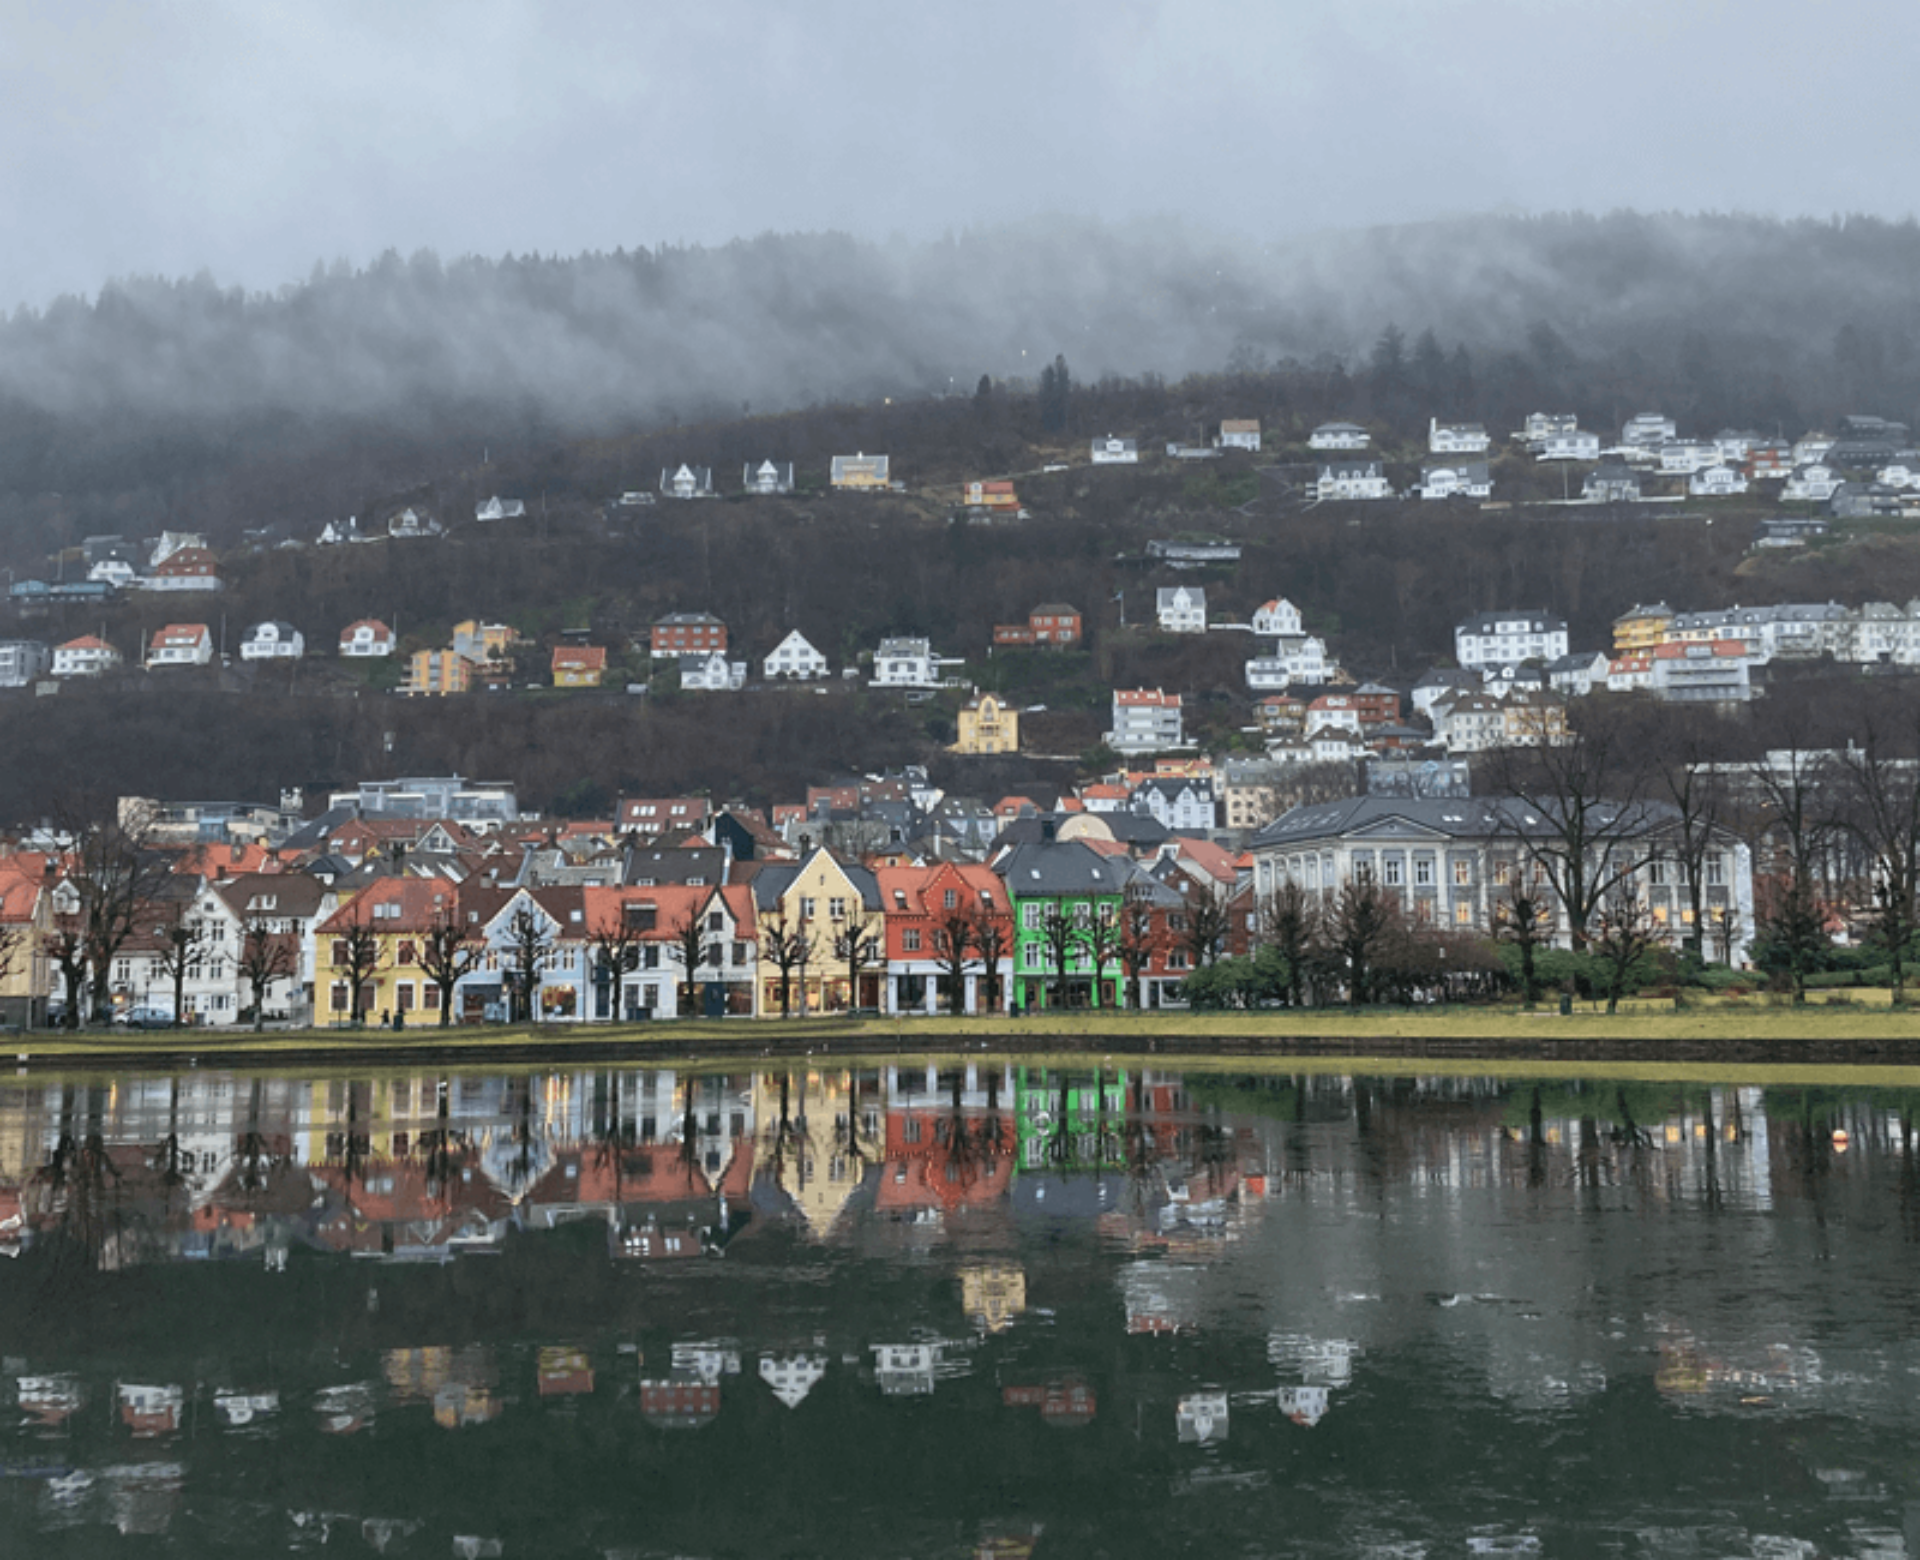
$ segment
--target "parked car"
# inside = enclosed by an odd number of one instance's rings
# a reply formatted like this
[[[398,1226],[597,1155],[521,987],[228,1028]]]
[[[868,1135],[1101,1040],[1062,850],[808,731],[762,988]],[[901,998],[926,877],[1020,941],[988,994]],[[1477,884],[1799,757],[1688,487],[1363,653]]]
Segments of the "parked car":
[[[132,1029],[163,1029],[173,1027],[174,1021],[172,1011],[154,1006],[137,1006],[126,1009],[115,1017],[114,1022]]]

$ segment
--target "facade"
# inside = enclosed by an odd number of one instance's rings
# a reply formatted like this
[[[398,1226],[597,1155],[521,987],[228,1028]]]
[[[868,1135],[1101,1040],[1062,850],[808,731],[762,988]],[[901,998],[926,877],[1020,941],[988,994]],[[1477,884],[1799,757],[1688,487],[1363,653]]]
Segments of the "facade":
[[[1006,1011],[1011,1001],[1015,960],[1012,915],[1004,882],[988,867],[973,864],[943,863],[927,867],[880,867],[875,874],[886,922],[886,971],[882,1007],[887,1013],[908,1014],[947,1011],[953,1003],[951,959],[940,957],[951,935],[945,928],[976,916],[998,925],[1003,953],[995,962],[991,983],[976,944],[961,973],[958,1012]]]
[[[786,973],[785,1009],[795,1014],[881,1008],[885,983],[885,910],[876,874],[864,866],[842,861],[826,849],[815,849],[798,863],[770,863],[757,873],[750,884],[763,950],[774,937],[794,938],[807,957]],[[783,1009],[780,971],[763,955],[760,968],[759,1013],[778,1016]]]
[[[1014,483],[1009,480],[974,480],[963,485],[962,502],[966,508],[990,511],[1018,512],[1020,505]]]
[[[1440,422],[1437,418],[1430,418],[1429,452],[1438,455],[1485,454],[1490,448],[1490,437],[1483,425],[1476,423],[1449,424]]]
[[[304,636],[289,623],[270,621],[254,625],[247,630],[240,643],[239,653],[242,660],[300,659],[304,653]]]
[[[836,489],[862,491],[885,491],[891,486],[889,457],[885,455],[868,456],[862,452],[852,456],[833,456],[830,475],[831,486]]]
[[[1317,636],[1295,634],[1277,637],[1271,654],[1250,658],[1244,665],[1249,688],[1255,690],[1282,690],[1294,684],[1312,684],[1326,681],[1333,669],[1327,656],[1325,642]]]
[[[935,688],[943,685],[945,679],[940,669],[942,665],[955,663],[933,656],[929,639],[915,637],[895,637],[881,640],[873,656],[871,686],[916,689]]]
[[[379,621],[369,619],[356,622],[342,629],[339,640],[339,655],[350,658],[380,658],[392,656],[395,648],[395,637],[391,628]]]
[[[170,624],[157,630],[150,641],[147,659],[147,667],[166,666],[206,666],[212,661],[213,646],[210,632],[206,624]]]
[[[1257,453],[1261,448],[1261,425],[1257,419],[1223,420],[1219,427],[1218,446],[1223,449],[1242,449]]]
[[[1369,447],[1371,440],[1366,430],[1358,425],[1347,422],[1331,422],[1320,425],[1313,430],[1308,441],[1309,448],[1316,450],[1359,450]]]
[[[1677,429],[1673,419],[1658,413],[1648,412],[1635,415],[1623,426],[1620,443],[1625,446],[1655,451],[1676,439]]]
[[[1205,833],[1218,826],[1218,803],[1212,779],[1200,777],[1156,777],[1141,782],[1130,795],[1129,806],[1133,812],[1152,817],[1172,834]]]
[[[1600,452],[1599,434],[1572,427],[1545,434],[1534,446],[1536,460],[1543,461],[1567,460],[1580,461],[1598,460]]]
[[[559,688],[596,688],[602,686],[607,666],[607,652],[604,647],[582,646],[558,646],[552,652],[550,669],[553,685]]]
[[[1112,729],[1104,735],[1106,743],[1118,754],[1141,754],[1176,748],[1184,744],[1181,696],[1156,689],[1114,690],[1112,701]]]
[[[441,696],[467,693],[471,685],[473,663],[462,654],[450,649],[420,650],[409,657],[401,688],[402,693],[411,696]]]
[[[1581,487],[1583,500],[1594,503],[1639,502],[1642,496],[1640,476],[1622,461],[1604,462],[1587,475]]]
[[[1366,880],[1394,892],[1412,917],[1433,926],[1484,933],[1516,874],[1530,873],[1552,898],[1551,878],[1535,864],[1558,844],[1551,828],[1523,803],[1499,797],[1432,799],[1367,796],[1294,808],[1258,833],[1251,844],[1254,892],[1262,899],[1289,881],[1329,903],[1349,883]],[[1673,809],[1641,803],[1624,816],[1621,808],[1604,815],[1607,834],[1647,860],[1628,879],[1667,937],[1677,942],[1690,930],[1678,868],[1659,848],[1677,827]],[[1743,931],[1754,926],[1751,857],[1746,846],[1729,834],[1715,836],[1703,869],[1708,913],[1727,911]],[[1564,904],[1555,904],[1551,933],[1557,946],[1573,941]]]
[[[160,558],[152,567],[142,583],[146,590],[180,592],[194,591],[203,592],[217,591],[221,588],[215,556],[205,546],[188,546],[180,547]]]
[[[1738,466],[1725,464],[1713,464],[1696,469],[1689,478],[1688,491],[1691,496],[1725,497],[1746,494],[1749,486],[1748,478]]]
[[[993,693],[979,693],[956,713],[957,737],[951,751],[969,755],[995,755],[1019,752],[1019,711]]]
[[[1753,664],[1744,641],[1720,640],[1711,642],[1668,643],[1658,646],[1652,653],[1650,686],[1657,697],[1670,702],[1726,704],[1743,704],[1754,697],[1751,670]]]
[[[1545,613],[1514,612],[1479,613],[1455,628],[1456,661],[1463,668],[1515,665],[1528,660],[1552,661],[1569,653],[1566,623]]]
[[[1110,436],[1093,439],[1091,447],[1091,460],[1093,464],[1136,464],[1139,458],[1137,440]]]
[[[672,613],[656,621],[651,627],[650,646],[653,656],[675,656],[698,652],[725,652],[728,648],[728,631],[726,625],[711,613]]]
[[[96,636],[83,636],[57,646],[52,653],[51,674],[55,677],[92,676],[101,674],[119,666],[122,661],[121,655],[111,644]]]
[[[1110,925],[1121,916],[1125,892],[1136,871],[1128,857],[1103,856],[1082,842],[1048,840],[1010,850],[995,866],[1004,883],[1014,923],[1013,998],[1016,1011],[1026,1012],[1055,1007],[1120,1007],[1125,1003],[1125,975],[1118,958],[1109,958],[1096,971],[1094,954],[1085,938],[1073,938],[1068,946],[1063,981],[1048,923],[1056,917],[1085,934],[1099,921]]]
[[[482,523],[526,517],[525,502],[517,499],[504,499],[496,495],[476,506],[475,520]]]
[[[1423,465],[1419,492],[1424,500],[1460,498],[1486,499],[1492,495],[1492,484],[1489,465],[1484,461],[1429,463]]]
[[[660,477],[660,492],[665,497],[683,500],[714,496],[711,468],[682,464],[675,468],[663,468]]]
[[[1162,631],[1176,633],[1205,633],[1207,628],[1206,594],[1203,588],[1191,586],[1160,587],[1156,594],[1156,613],[1158,625]]]
[[[745,685],[748,662],[731,662],[720,652],[696,653],[683,654],[678,657],[679,685],[683,690],[716,692],[737,691]]]
[[[28,640],[0,641],[0,687],[18,687],[28,685],[48,670],[52,658],[48,647],[44,642]]]
[[[1252,616],[1252,630],[1257,635],[1280,636],[1300,634],[1303,630],[1302,618],[1298,608],[1285,598],[1275,598],[1263,603]]]
[[[1614,620],[1612,627],[1614,648],[1618,655],[1650,653],[1653,648],[1667,639],[1676,615],[1664,602],[1650,605],[1637,605]]]
[[[1376,459],[1346,459],[1321,462],[1315,486],[1316,497],[1322,501],[1374,500],[1392,498],[1392,489],[1385,475],[1383,463]]]
[[[820,652],[797,630],[791,630],[765,659],[764,674],[767,679],[814,680],[827,677],[829,673],[827,658]]]

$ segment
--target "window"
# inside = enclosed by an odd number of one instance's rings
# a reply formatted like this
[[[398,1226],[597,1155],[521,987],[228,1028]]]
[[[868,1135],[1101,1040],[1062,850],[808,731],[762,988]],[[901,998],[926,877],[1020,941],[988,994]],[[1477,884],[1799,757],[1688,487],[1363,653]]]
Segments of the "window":
[[[399,944],[398,951],[398,963],[402,965],[413,965],[416,961],[416,947],[414,941],[404,938]]]
[[[917,952],[921,950],[921,933],[919,929],[910,928],[903,931],[902,936],[902,947],[905,952]]]
[[[343,1013],[349,1011],[349,987],[344,983],[336,983],[331,987],[330,998],[330,1010],[337,1013]]]
[[[1037,931],[1041,929],[1043,907],[1039,903],[1029,902],[1022,907],[1022,927],[1028,931]]]
[[[816,914],[816,901],[813,897],[803,896],[800,901],[800,917],[804,920],[813,918]]]
[[[711,912],[707,919],[707,929],[711,932],[720,932],[724,930],[724,915],[720,912]]]
[[[1414,882],[1416,886],[1432,886],[1434,882],[1434,861],[1428,857],[1417,857],[1414,862]]]
[[[430,1011],[437,1011],[441,1004],[441,990],[436,984],[427,984],[424,988],[424,1009]]]
[[[952,910],[957,907],[958,897],[956,891],[952,889],[946,889],[943,894],[943,909]]]
[[[1384,884],[1388,886],[1401,886],[1404,881],[1404,862],[1399,856],[1386,856],[1382,862]]]
[[[1505,887],[1511,883],[1513,876],[1513,864],[1505,859],[1494,862],[1493,873],[1493,880],[1496,886]]]
[[[830,899],[829,906],[829,918],[836,921],[846,919],[847,905],[845,898],[835,897]]]
[[[1456,901],[1454,908],[1454,919],[1456,926],[1467,927],[1471,925],[1473,920],[1471,903],[1466,900]]]
[[[736,940],[732,944],[732,964],[737,967],[747,964],[748,944],[744,941]]]
[[[1705,881],[1708,886],[1724,886],[1724,859],[1720,854],[1716,853],[1705,856]]]
[[[1472,886],[1472,863],[1467,859],[1462,858],[1452,861],[1452,878],[1454,885],[1462,887]]]

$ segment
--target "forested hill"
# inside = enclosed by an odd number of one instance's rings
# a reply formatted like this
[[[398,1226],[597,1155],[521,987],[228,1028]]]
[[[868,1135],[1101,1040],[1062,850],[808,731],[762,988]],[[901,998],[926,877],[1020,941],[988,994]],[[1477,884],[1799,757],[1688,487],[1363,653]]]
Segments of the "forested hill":
[[[1027,379],[1062,352],[1081,382],[1224,370],[1263,377],[1334,412],[1425,414],[1503,422],[1537,405],[1565,406],[1600,426],[1650,404],[1691,422],[1797,429],[1858,409],[1911,421],[1920,397],[1920,229],[1870,220],[1782,223],[1751,218],[1622,214],[1603,217],[1473,218],[1260,246],[1153,228],[1056,222],[969,232],[935,242],[873,244],[834,234],[768,236],[719,247],[639,249],[565,259],[384,257],[362,271],[336,265],[274,295],[246,295],[212,281],[129,280],[0,322],[0,556],[17,560],[90,531],[189,526],[221,536],[292,513],[345,512],[362,498],[489,455],[524,459],[560,440],[823,403],[970,393],[980,377]],[[1406,351],[1405,404],[1367,405],[1397,388],[1371,369],[1384,335]]]

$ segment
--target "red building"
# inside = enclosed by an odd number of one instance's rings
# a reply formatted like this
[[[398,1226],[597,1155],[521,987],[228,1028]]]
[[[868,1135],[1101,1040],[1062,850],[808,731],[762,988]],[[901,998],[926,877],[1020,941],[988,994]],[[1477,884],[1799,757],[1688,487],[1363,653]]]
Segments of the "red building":
[[[651,651],[655,656],[719,652],[724,653],[728,647],[728,630],[722,621],[709,613],[674,613],[656,621],[651,630]]]
[[[1084,636],[1082,618],[1079,610],[1063,603],[1047,603],[1033,609],[1026,624],[1001,624],[994,627],[994,645],[999,646],[1041,646],[1053,648],[1063,648],[1082,642]]]

